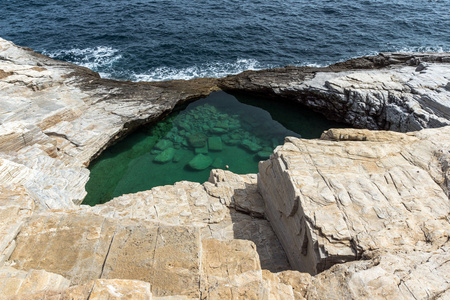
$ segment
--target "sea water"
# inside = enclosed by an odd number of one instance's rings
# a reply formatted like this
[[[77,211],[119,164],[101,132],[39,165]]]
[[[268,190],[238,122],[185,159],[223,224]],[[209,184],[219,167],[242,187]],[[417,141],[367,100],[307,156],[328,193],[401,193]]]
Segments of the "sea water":
[[[208,180],[211,169],[217,168],[231,171],[238,174],[257,173],[259,161],[268,159],[275,147],[282,144],[286,136],[309,138],[318,138],[323,131],[332,127],[342,127],[343,125],[330,121],[306,108],[283,102],[276,103],[264,99],[245,97],[237,98],[223,92],[216,92],[205,98],[192,103],[186,107],[173,113],[163,121],[151,126],[143,127],[115,145],[107,149],[90,167],[91,175],[86,187],[88,194],[83,203],[93,205],[106,202],[114,197],[129,193],[148,190],[156,186],[172,184],[178,181],[187,180],[202,183]]]
[[[450,51],[450,0],[342,0],[338,1],[324,0],[313,1],[307,0],[195,0],[98,0],[94,1],[78,0],[0,0],[0,37],[11,40],[18,45],[30,47],[55,58],[86,66],[100,73],[103,77],[136,81],[147,81],[204,77],[218,77],[251,69],[258,69],[291,65],[326,65],[354,57],[373,54],[384,51]]]

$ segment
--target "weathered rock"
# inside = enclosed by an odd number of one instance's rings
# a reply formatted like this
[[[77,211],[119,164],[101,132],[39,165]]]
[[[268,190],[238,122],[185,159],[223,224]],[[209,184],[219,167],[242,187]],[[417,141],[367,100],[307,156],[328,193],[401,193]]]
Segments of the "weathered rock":
[[[434,154],[450,147],[450,127],[445,127],[446,142],[438,146],[431,140],[421,140],[412,134],[406,135],[387,132],[375,132],[352,130],[330,131],[323,136],[345,136],[343,141],[311,141],[288,138],[284,146],[279,147],[271,159],[260,164],[260,180],[258,184],[266,204],[266,212],[286,251],[292,265],[297,269],[315,274],[328,268],[336,263],[359,259],[368,252],[380,249],[400,250],[406,247],[413,247],[419,243],[432,243],[439,247],[446,241],[450,233],[450,227],[446,216],[450,213],[448,197],[438,183],[441,177],[436,176],[433,164],[440,166]]]
[[[5,268],[0,268],[0,298],[3,299],[10,297],[35,293],[47,293],[51,291],[55,291],[69,288],[70,282],[62,276],[57,274],[47,272],[44,270],[36,270],[22,271],[9,267]]]
[[[140,124],[158,120],[161,116],[172,110],[176,104],[200,98],[217,89],[215,79],[203,79],[188,81],[141,83],[123,82],[101,79],[98,74],[86,68],[55,60],[18,46],[0,38],[0,69],[2,73],[0,84],[0,182],[5,185],[19,182],[35,195],[39,207],[48,208],[68,208],[80,203],[86,195],[84,187],[88,179],[88,171],[84,167],[105,148]]]
[[[356,59],[322,68],[304,67],[290,67],[258,71],[247,71],[237,75],[232,75],[219,80],[219,86],[226,91],[253,94],[279,99],[283,98],[303,104],[323,114],[331,119],[350,124],[359,128],[394,130],[403,132],[450,125],[450,91],[444,87],[449,83],[450,53],[382,53],[376,56],[372,56]],[[427,67],[418,72],[416,68],[416,63],[427,62]]]
[[[142,281],[113,279],[107,280],[103,279],[99,279],[80,285],[73,285],[69,287],[70,281],[61,276],[43,271],[32,270],[28,272],[20,271],[16,271],[12,268],[0,270],[0,277],[2,277],[3,289],[1,289],[2,295],[0,295],[1,299],[15,300],[26,299],[86,299],[128,299],[151,300],[152,296],[150,289],[150,284]]]
[[[103,79],[88,69],[53,60],[0,39],[0,295],[17,299],[80,299],[128,297],[134,299],[202,299],[209,298],[304,299],[449,298],[449,261],[450,127],[404,134],[358,130],[331,130],[323,134],[322,140],[308,141],[291,138],[276,150],[270,160],[262,163],[258,181],[255,175],[238,175],[221,170],[213,170],[209,182],[203,184],[183,182],[117,198],[97,207],[77,206],[85,196],[84,186],[89,176],[86,165],[103,150],[134,127],[163,117],[178,103],[196,99],[217,88],[215,79],[145,83],[121,82]],[[357,126],[406,130],[448,124],[448,54],[383,54],[375,57],[358,59],[319,69],[289,67],[272,71],[248,72],[221,80],[224,88],[294,99]],[[209,126],[199,123],[203,115],[215,107],[205,107],[188,117],[200,124],[198,130],[208,132],[210,127],[231,131],[221,136],[224,143],[237,143],[249,137],[245,130],[235,131],[238,124],[223,114],[211,119]],[[314,275],[293,271],[271,226],[275,228],[294,268],[320,274]],[[188,146],[187,140],[176,140],[172,134],[172,143]],[[272,146],[261,143],[262,150]]]
[[[159,187],[149,191],[119,197],[105,204],[94,207],[83,206],[77,211],[68,210],[34,215],[26,226],[16,238],[18,244],[8,263],[25,270],[39,267],[62,275],[74,284],[82,285],[97,278],[138,280],[149,282],[154,296],[183,295],[189,297],[198,298],[199,284],[210,286],[204,289],[210,290],[214,289],[216,280],[227,282],[243,292],[246,280],[240,281],[240,277],[255,276],[251,286],[256,285],[259,291],[265,284],[261,276],[261,266],[275,270],[289,269],[285,255],[267,221],[231,210],[222,202],[231,203],[232,187],[238,189],[238,184],[246,181],[247,176],[241,176],[226,172],[226,178],[230,180],[230,194],[219,199],[208,193],[204,186],[197,183],[183,182],[171,186]],[[244,259],[253,261],[250,271],[235,277],[214,275],[214,281],[204,270],[200,270],[201,260],[215,266],[215,261],[198,254],[207,252],[210,247],[203,248],[201,241],[212,239],[208,244],[222,244],[217,239],[224,241],[233,249],[239,245],[243,250],[223,256],[223,247],[213,248],[219,251],[215,255],[237,263]],[[254,188],[248,191],[247,197],[262,200],[252,194],[257,192],[254,174],[252,178]],[[227,182],[223,179],[220,184],[224,190],[227,186]],[[235,243],[234,239],[245,239],[249,241]],[[244,202],[243,193],[239,201]]]

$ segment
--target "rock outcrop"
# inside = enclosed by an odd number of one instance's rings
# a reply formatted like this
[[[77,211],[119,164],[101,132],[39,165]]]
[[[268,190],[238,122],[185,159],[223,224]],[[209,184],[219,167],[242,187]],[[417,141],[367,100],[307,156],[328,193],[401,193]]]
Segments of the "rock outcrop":
[[[27,49],[18,47],[10,42],[0,39],[0,68],[1,72],[0,89],[0,184],[21,183],[35,196],[39,206],[46,208],[70,208],[81,203],[86,194],[84,187],[89,177],[86,167],[102,150],[140,124],[159,120],[172,110],[177,104],[201,98],[216,90],[216,79],[209,78],[187,81],[179,81],[148,83],[123,82],[101,79],[98,74],[86,68],[51,59]]]
[[[101,79],[95,72],[47,57],[0,39],[0,299],[379,299],[445,299],[450,297],[450,193],[450,127],[402,133],[349,129],[329,130],[318,140],[289,139],[272,153],[260,154],[270,159],[260,164],[260,174],[237,175],[224,170],[213,170],[208,182],[201,184],[186,181],[116,198],[107,203],[93,207],[80,205],[85,195],[84,187],[89,177],[87,166],[101,151],[139,125],[161,119],[178,104],[205,96],[220,86],[224,89],[294,99],[315,108],[336,119],[361,127],[406,131],[448,125],[449,54],[387,54],[353,60],[325,68],[289,68],[244,73],[222,79],[137,83]]]
[[[219,79],[219,87],[229,92],[258,94],[279,101],[283,99],[297,102],[316,110],[331,119],[349,124],[358,128],[391,130],[404,132],[449,125],[450,105],[450,76],[448,71],[450,67],[450,53],[444,53],[383,53],[377,56],[360,58],[322,68],[304,67],[289,67],[258,71],[249,71]]]

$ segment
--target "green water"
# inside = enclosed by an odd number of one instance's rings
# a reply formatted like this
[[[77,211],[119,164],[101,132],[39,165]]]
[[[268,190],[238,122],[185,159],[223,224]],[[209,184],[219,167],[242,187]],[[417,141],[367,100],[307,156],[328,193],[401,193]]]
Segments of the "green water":
[[[344,125],[327,120],[322,116],[307,109],[292,104],[247,97],[235,97],[223,92],[216,92],[205,98],[192,103],[183,109],[173,113],[163,121],[155,125],[142,128],[103,152],[101,156],[90,165],[90,179],[86,187],[88,193],[83,203],[93,205],[106,202],[113,198],[121,195],[150,189],[156,186],[172,184],[178,181],[185,180],[203,183],[207,180],[211,169],[216,168],[227,169],[237,174],[258,173],[258,161],[267,159],[276,146],[282,144],[286,136],[309,138],[318,138],[323,131],[333,127],[340,127]]]

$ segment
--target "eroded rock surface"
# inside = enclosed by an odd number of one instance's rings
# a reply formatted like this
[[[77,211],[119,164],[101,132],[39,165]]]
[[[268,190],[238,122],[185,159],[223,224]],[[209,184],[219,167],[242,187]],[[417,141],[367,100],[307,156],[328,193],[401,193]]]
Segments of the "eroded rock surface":
[[[173,109],[176,104],[200,98],[217,89],[216,79],[208,78],[186,81],[143,83],[123,82],[101,79],[98,74],[86,68],[51,59],[25,48],[18,47],[10,42],[0,39],[0,100],[0,182],[5,185],[19,183],[34,195],[40,208],[69,208],[81,203],[86,194],[84,187],[89,177],[86,167],[92,159],[105,148],[132,128],[141,124],[158,120]]]
[[[320,140],[287,139],[266,162],[261,163],[259,174],[238,175],[222,170],[213,170],[208,183],[200,184],[186,181],[116,198],[107,203],[93,207],[81,205],[89,172],[86,167],[102,150],[136,126],[160,119],[178,103],[196,99],[217,89],[217,79],[144,83],[121,82],[101,79],[98,74],[85,68],[54,60],[0,39],[0,299],[404,299],[446,299],[450,297],[449,215],[450,127],[424,130],[408,134],[343,129],[326,131]],[[224,89],[291,98],[321,110],[334,118],[361,127],[392,129],[401,131],[448,125],[449,63],[448,54],[383,54],[375,57],[361,58],[319,69],[293,67],[257,72],[246,72],[219,81]]]
[[[93,207],[83,206],[76,210],[54,210],[33,214],[14,240],[17,245],[5,265],[22,270],[42,269],[63,276],[73,285],[83,285],[99,278],[107,280],[122,279],[150,283],[152,295],[158,297],[178,295],[196,299],[224,297],[247,297],[260,299],[268,296],[262,268],[275,272],[291,269],[286,256],[267,220],[250,216],[251,211],[259,212],[263,205],[261,197],[256,189],[256,175],[237,175],[223,170],[214,170],[211,181],[204,184],[181,182],[171,186],[158,187],[148,191],[118,197],[107,203]],[[248,203],[245,213],[236,211],[235,201]],[[286,285],[285,290],[293,297],[292,287]],[[224,189],[220,199],[213,195]],[[253,186],[246,190],[245,185]]]
[[[448,88],[450,80],[450,53],[445,53],[383,53],[377,56],[360,58],[322,68],[302,67],[289,67],[258,71],[248,71],[221,79],[219,85],[223,90],[232,92],[258,94],[265,97],[272,97],[276,102],[284,99],[298,102],[318,111],[331,119],[349,124],[358,128],[393,130],[402,132],[419,130],[425,128],[441,127],[450,124],[450,89]]]
[[[325,271],[314,277],[308,292],[308,298],[340,298],[383,297],[423,299],[440,295],[450,288],[449,262],[450,204],[447,185],[450,142],[450,127],[404,134],[391,132],[343,129],[332,129],[323,134],[321,140],[307,140],[288,138],[283,146],[278,147],[270,160],[260,163],[258,187],[265,200],[267,216],[279,238],[293,267],[298,270],[314,274]],[[354,260],[358,262],[335,265]]]

